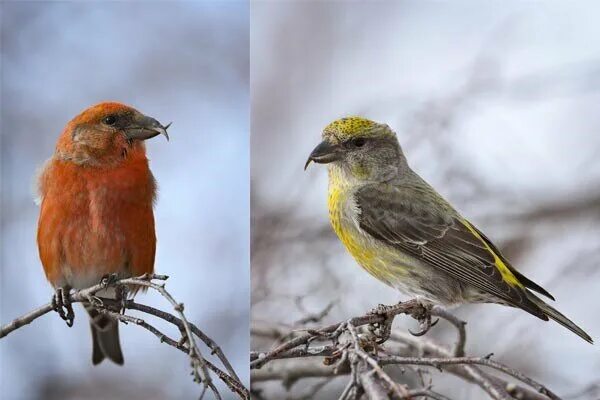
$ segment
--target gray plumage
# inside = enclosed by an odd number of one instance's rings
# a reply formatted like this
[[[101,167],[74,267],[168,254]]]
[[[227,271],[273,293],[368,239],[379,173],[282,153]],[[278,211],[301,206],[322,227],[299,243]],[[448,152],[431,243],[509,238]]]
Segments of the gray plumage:
[[[97,365],[107,358],[119,365],[123,365],[124,361],[119,338],[119,330],[118,321],[106,315],[99,312],[90,305],[86,304],[85,308],[89,315],[90,319],[90,325],[92,334],[93,346],[92,360],[93,365]]]

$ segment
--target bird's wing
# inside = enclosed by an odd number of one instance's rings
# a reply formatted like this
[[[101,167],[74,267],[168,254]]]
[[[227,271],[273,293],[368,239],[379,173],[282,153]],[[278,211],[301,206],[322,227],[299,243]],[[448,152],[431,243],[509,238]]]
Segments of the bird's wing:
[[[523,309],[540,318],[547,320],[543,312],[528,298],[525,286],[514,273],[506,261],[478,230],[452,210],[444,201],[434,193],[424,188],[412,186],[376,185],[366,185],[356,192],[355,198],[360,211],[359,224],[362,229],[377,239],[408,253],[460,281],[473,286],[484,292],[495,296],[507,303]]]
[[[493,253],[497,255],[500,259],[523,285],[528,288],[547,297],[552,300],[556,299],[546,290],[522,274],[511,265],[509,261],[505,258],[491,240],[485,236],[483,232],[482,232],[477,228],[474,225],[470,224],[470,227],[474,229],[476,232],[485,242],[490,248]]]

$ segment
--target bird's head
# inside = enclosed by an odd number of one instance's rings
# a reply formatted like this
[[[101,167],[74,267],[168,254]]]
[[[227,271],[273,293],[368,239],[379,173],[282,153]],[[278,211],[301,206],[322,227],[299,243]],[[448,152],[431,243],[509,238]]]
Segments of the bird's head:
[[[305,170],[311,162],[328,164],[334,169],[343,173],[347,178],[359,181],[380,182],[394,178],[406,164],[405,159],[395,134],[387,125],[378,123],[361,117],[346,117],[330,123],[324,130],[322,134],[323,141],[312,151],[305,165]]]
[[[71,120],[66,126],[58,140],[56,148],[56,155],[61,159],[81,164],[100,166],[115,165],[130,157],[145,156],[145,150],[143,141],[161,134],[168,138],[167,129],[169,125],[164,126],[153,118],[144,115],[133,108],[117,102],[104,102],[88,108]]]

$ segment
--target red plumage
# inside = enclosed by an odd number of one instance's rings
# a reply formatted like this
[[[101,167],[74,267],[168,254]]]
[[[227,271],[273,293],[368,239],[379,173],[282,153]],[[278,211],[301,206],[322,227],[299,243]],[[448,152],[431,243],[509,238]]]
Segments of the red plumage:
[[[55,153],[45,166],[39,177],[39,191],[41,202],[37,239],[40,257],[47,277],[54,288],[81,289],[97,283],[106,275],[116,274],[120,277],[136,276],[153,272],[156,243],[153,209],[156,190],[155,180],[149,168],[143,140],[161,133],[166,134],[165,128],[156,121],[123,104],[115,103],[101,103],[86,110],[68,123],[58,140]],[[118,364],[123,362],[118,340],[118,324],[88,307],[92,318],[92,331],[94,339],[94,363],[100,362],[106,355]]]

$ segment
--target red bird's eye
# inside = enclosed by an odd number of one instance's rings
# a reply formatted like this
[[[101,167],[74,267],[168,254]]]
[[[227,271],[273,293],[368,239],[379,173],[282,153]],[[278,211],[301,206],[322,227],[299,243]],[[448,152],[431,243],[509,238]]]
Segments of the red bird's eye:
[[[110,126],[115,124],[117,119],[116,116],[112,115],[109,115],[103,119],[103,123]]]

